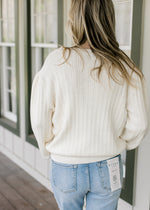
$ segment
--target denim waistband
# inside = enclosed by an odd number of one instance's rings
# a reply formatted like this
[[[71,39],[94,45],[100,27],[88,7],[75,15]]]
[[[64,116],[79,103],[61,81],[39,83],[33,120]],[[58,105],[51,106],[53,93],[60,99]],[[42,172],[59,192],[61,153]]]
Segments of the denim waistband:
[[[74,166],[74,167],[86,165],[91,164],[95,164],[99,165],[103,164],[107,164],[107,160],[117,157],[119,157],[120,160],[121,158],[121,154],[119,154],[117,155],[112,157],[104,160],[98,161],[93,162],[89,163],[73,164],[70,164],[66,163],[58,162],[52,159],[51,158],[52,163],[53,163],[65,166]]]
[[[117,157],[120,159],[121,159],[121,154],[119,154],[117,155],[112,157],[101,161],[97,161],[96,163],[102,164],[106,164],[108,162],[106,161],[114,158]]]

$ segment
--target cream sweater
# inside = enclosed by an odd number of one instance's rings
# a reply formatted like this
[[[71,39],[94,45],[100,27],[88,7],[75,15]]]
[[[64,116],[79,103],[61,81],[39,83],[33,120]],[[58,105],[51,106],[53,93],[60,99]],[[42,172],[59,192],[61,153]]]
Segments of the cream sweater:
[[[125,150],[130,150],[138,147],[150,128],[149,124],[150,114],[148,95],[145,79],[142,87],[141,79],[133,73],[138,88],[134,89],[125,82],[121,86],[111,79],[109,80],[107,72],[108,68],[102,70],[100,83],[96,82],[90,75],[90,70],[99,64],[95,56],[90,49],[77,49],[84,59],[84,66],[82,66],[82,60],[76,51],[72,51],[68,63],[61,65],[56,65],[63,62],[62,51],[62,46],[49,53],[40,71],[35,76],[32,83],[30,106],[30,112],[31,126],[39,147],[40,152],[42,157],[46,159],[51,158],[59,162],[72,164],[87,163],[103,160],[114,156],[121,153]],[[97,79],[96,71],[94,71],[95,78]],[[129,73],[132,71],[126,66]]]

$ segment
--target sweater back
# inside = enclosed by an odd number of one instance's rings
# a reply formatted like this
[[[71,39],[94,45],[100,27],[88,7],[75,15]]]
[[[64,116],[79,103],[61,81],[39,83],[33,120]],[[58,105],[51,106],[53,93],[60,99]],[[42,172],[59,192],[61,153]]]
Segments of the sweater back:
[[[90,73],[92,68],[99,66],[99,62],[96,57],[90,49],[77,49],[84,61],[84,66],[81,58],[77,52],[72,50],[67,63],[60,65],[64,60],[62,53],[63,48],[61,47],[49,53],[40,71],[35,76],[33,80],[30,101],[30,116],[32,129],[39,146],[40,151],[43,158],[47,158],[51,157],[55,161],[72,164],[84,163],[88,163],[107,159],[121,153],[125,150],[130,150],[136,148],[140,143],[149,130],[149,106],[146,81],[142,84],[138,76],[133,72],[133,76],[138,86],[137,90],[130,86],[120,77],[121,84],[116,83],[112,78],[108,76],[108,72],[110,65],[104,66],[101,72],[100,79],[98,83],[97,70],[93,71],[92,75],[95,79],[92,78]],[[131,70],[126,66],[127,71],[131,74]]]

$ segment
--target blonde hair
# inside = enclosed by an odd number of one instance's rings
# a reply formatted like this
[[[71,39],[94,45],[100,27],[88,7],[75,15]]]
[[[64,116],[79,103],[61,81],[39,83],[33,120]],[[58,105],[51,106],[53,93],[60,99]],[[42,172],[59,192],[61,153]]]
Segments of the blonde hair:
[[[63,63],[68,61],[72,49],[76,50],[77,48],[81,48],[80,44],[81,45],[88,41],[91,50],[96,57],[96,58],[100,60],[100,66],[92,68],[92,70],[98,69],[98,78],[99,78],[103,65],[106,64],[111,63],[111,67],[109,70],[109,76],[116,81],[118,81],[114,74],[114,70],[113,66],[118,67],[116,68],[121,73],[121,77],[126,80],[128,84],[134,86],[130,81],[132,76],[128,72],[123,62],[134,72],[142,79],[144,76],[140,69],[136,66],[134,62],[119,48],[119,44],[116,39],[115,32],[115,13],[114,6],[112,0],[71,0],[71,3],[69,12],[69,16],[67,24],[67,29],[72,39],[74,46],[70,47],[66,47],[62,46],[63,48],[63,56],[65,60]],[[65,56],[67,49],[69,52],[67,59]]]

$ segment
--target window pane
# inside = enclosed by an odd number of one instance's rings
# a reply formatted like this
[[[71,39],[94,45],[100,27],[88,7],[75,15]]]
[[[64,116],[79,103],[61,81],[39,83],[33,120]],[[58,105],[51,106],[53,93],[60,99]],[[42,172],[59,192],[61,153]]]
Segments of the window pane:
[[[43,64],[50,51],[48,48],[43,49],[45,48],[43,48],[42,53],[42,62]]]
[[[2,4],[0,0],[0,19],[2,19]]]
[[[6,66],[9,67],[15,68],[15,47],[8,47],[6,48],[7,52],[7,56],[6,59],[7,61]]]
[[[52,50],[53,49],[47,48],[41,48],[35,47],[33,48],[32,49],[32,78],[33,80],[34,76],[36,73],[37,72],[40,70],[47,56]]]
[[[8,18],[14,18],[14,10],[15,12],[14,7],[14,0],[7,0],[8,4],[7,8],[8,12]]]
[[[12,110],[14,111],[12,111],[15,116],[17,113],[16,99],[16,94],[12,93]]]
[[[8,111],[12,112],[12,96],[11,92],[8,92]]]
[[[14,94],[15,93],[9,92],[8,93],[8,110],[7,111],[12,113],[16,115],[16,98]]]
[[[9,89],[7,90],[8,96],[8,102],[7,100],[8,106],[7,104],[8,110],[6,111],[13,112],[11,113],[16,114],[16,80],[14,72],[11,70],[6,70],[8,71],[7,78]]]
[[[36,16],[35,17],[35,42],[40,43],[44,42],[43,41],[43,30],[42,19],[42,15],[38,15]]]
[[[14,95],[15,98],[16,98],[16,70],[15,72],[13,68],[12,71],[12,77],[11,90]],[[15,102],[16,104],[16,101]],[[15,99],[15,100],[16,100],[16,99]]]
[[[4,21],[3,19],[2,24],[2,42],[8,42],[8,34],[7,21],[6,20]]]
[[[33,3],[34,7],[34,14],[41,13],[41,9],[40,4],[41,4],[41,0],[34,0],[34,5]]]
[[[0,73],[2,69],[2,47],[0,45]]]
[[[33,42],[38,43],[57,43],[57,0],[33,0],[34,2],[32,10],[33,21],[33,25],[31,29],[32,30],[34,30],[34,33]]]
[[[8,1],[4,0],[2,2],[2,15],[3,19],[6,19],[7,17],[7,2]]]
[[[11,43],[15,41],[15,34],[14,34],[15,32],[14,27],[15,29],[14,16],[14,0],[2,0],[1,2],[2,8],[2,12],[1,29],[1,38],[2,36],[1,41],[4,42],[11,42]]]
[[[15,52],[15,47],[12,47],[11,50],[11,65],[14,69],[15,67],[15,57],[16,59]]]
[[[6,61],[7,59],[6,67],[11,67],[11,47],[7,47],[6,50],[7,48],[7,54]]]
[[[45,19],[46,29],[47,29],[46,32],[46,42],[49,43],[57,43],[57,27],[58,23],[57,14],[57,1],[52,0],[50,1],[46,1],[47,5],[46,3],[46,14],[47,14]]]
[[[41,0],[41,12],[44,13],[46,12],[46,0]],[[52,0],[48,0],[50,1]]]
[[[12,88],[12,74],[10,69],[7,69],[8,81],[7,79],[8,85],[8,90],[11,90]]]
[[[52,16],[51,15],[47,15],[47,23],[46,38],[47,39],[46,42],[49,43],[53,43],[57,44],[57,24],[54,24],[53,26]]]
[[[16,89],[16,80],[15,82],[16,78],[15,72],[14,59],[14,48],[12,47],[7,47],[7,57],[6,59],[7,61],[5,65],[5,71],[7,71],[6,78],[8,86],[6,86],[11,88],[9,88],[15,95]]]
[[[15,60],[15,47],[5,47],[5,46],[0,49],[4,49],[1,52],[2,59],[0,64],[1,68],[2,82],[2,92],[1,99],[3,103],[2,104],[3,116],[7,117],[7,118],[16,122],[16,105],[17,107],[16,100],[16,77]]]
[[[8,33],[9,37],[8,36],[8,41],[12,43],[13,42],[15,41],[15,37],[14,24],[14,19],[12,19],[8,21],[8,31],[9,29]]]
[[[55,0],[46,0],[45,3],[46,7],[45,5],[46,11],[44,11],[48,14],[52,14],[56,16],[57,14],[57,1]]]
[[[132,11],[132,1],[130,0],[113,0],[114,2],[116,17],[116,33],[117,39],[120,45],[125,46],[129,46],[130,44],[131,25]]]

